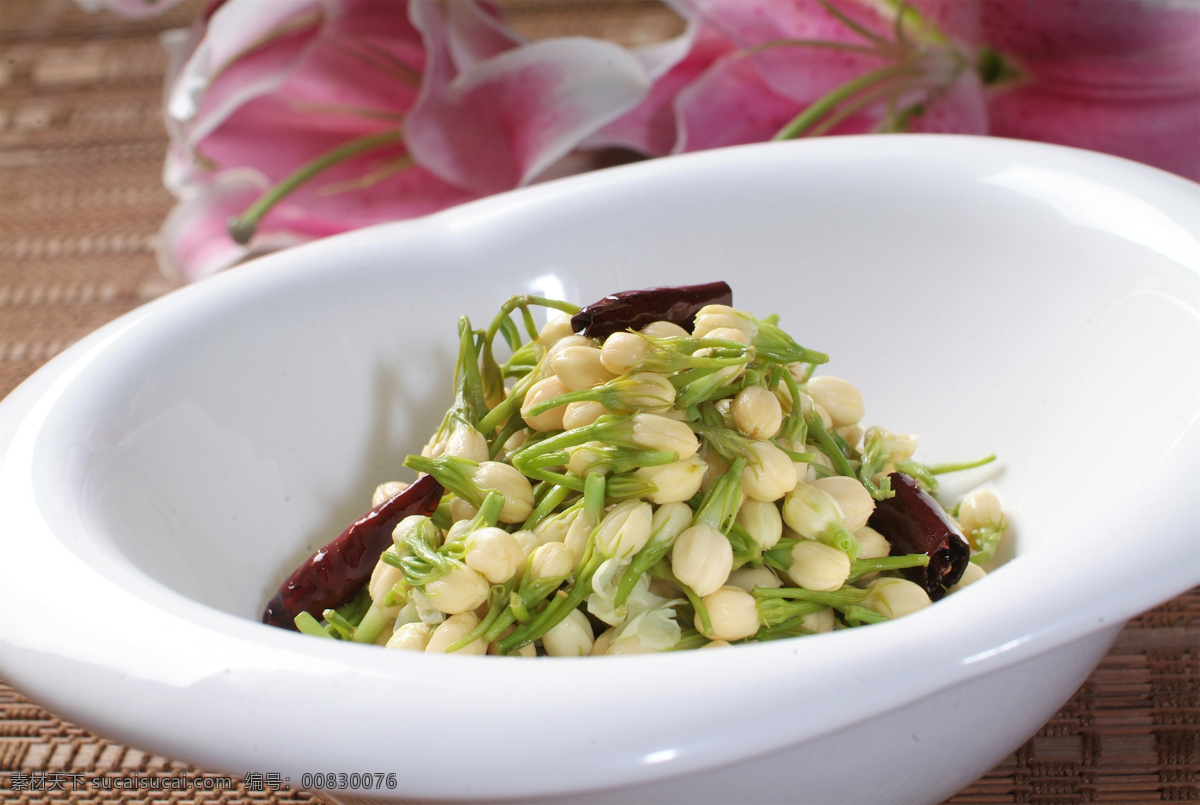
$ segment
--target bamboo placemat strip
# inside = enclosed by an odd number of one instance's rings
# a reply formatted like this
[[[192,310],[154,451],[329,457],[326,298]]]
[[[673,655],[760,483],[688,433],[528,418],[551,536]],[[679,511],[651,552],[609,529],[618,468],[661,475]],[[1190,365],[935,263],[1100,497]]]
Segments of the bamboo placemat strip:
[[[173,200],[160,183],[166,139],[161,118],[161,84],[166,61],[157,41],[160,31],[188,24],[204,0],[194,0],[151,20],[129,21],[105,14],[90,17],[69,0],[0,0],[0,397],[60,351],[103,324],[175,287],[158,272],[153,255],[158,229]],[[1023,747],[949,803],[1135,803],[1200,799],[1200,590],[1194,590],[1130,622],[1104,660],[1072,699]],[[287,803],[313,801],[311,794],[232,780],[229,791],[97,791],[90,782],[144,775],[201,782],[216,775],[106,739],[63,721],[0,682],[0,802]],[[606,36],[630,45],[669,35],[677,23],[652,0],[506,0],[516,28],[534,39],[561,33]],[[61,778],[67,791],[16,791],[13,784],[57,775],[80,775],[87,788],[71,791],[72,777]]]

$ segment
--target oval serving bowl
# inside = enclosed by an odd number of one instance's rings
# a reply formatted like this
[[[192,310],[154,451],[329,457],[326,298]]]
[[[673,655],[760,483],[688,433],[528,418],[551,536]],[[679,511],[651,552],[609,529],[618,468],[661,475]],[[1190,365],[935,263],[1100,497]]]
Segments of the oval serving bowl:
[[[0,479],[0,675],[30,698],[101,734],[216,771],[275,771],[299,787],[308,772],[394,773],[394,782],[340,793],[354,798],[614,802],[938,801],[978,778],[1039,728],[1090,673],[1128,618],[1200,583],[1197,414],[1200,409],[1200,188],[1173,175],[1098,154],[1008,140],[890,135],[762,145],[664,159],[526,188],[430,217],[348,234],[280,253],[169,295],[106,326],[56,358],[3,401]],[[780,321],[802,343],[832,355],[826,371],[858,383],[868,406],[864,423],[923,435],[917,458],[934,463],[997,453],[1001,462],[946,481],[959,489],[994,480],[1012,523],[1008,561],[981,582],[913,615],[867,628],[714,651],[535,661],[416,654],[321,641],[258,624],[264,602],[291,568],[365,509],[375,483],[404,475],[402,457],[419,449],[449,403],[459,314],[483,323],[509,295],[526,291],[587,303],[618,289],[729,280],[736,306]]]

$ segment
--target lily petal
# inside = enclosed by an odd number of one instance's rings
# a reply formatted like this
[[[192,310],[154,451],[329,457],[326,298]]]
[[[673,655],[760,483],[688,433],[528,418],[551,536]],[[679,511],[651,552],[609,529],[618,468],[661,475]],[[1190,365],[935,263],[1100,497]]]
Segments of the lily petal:
[[[651,85],[639,62],[624,49],[610,43],[584,38],[564,38],[537,42],[500,54],[459,73],[446,45],[448,20],[440,5],[416,1],[409,7],[413,23],[424,35],[429,57],[421,96],[407,120],[406,139],[411,155],[421,164],[446,181],[484,195],[523,185],[572,150],[580,141],[640,103]]]
[[[1004,55],[1025,78],[989,92],[988,106],[993,134],[1038,140],[1107,152],[1153,165],[1200,181],[1200,4],[1129,1],[1031,3],[1023,0],[983,0],[982,33],[991,47]]]
[[[263,235],[248,245],[239,245],[230,238],[227,231],[228,221],[256,199],[268,185],[266,179],[251,169],[241,169],[225,173],[199,191],[183,199],[168,215],[158,236],[157,255],[159,266],[169,276],[191,283],[239,263],[255,251],[286,247],[308,239],[298,234],[278,232]]]

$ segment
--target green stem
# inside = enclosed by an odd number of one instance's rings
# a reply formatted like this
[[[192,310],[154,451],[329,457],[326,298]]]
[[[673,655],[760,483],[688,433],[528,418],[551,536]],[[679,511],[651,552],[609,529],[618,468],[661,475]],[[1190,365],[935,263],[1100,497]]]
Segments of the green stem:
[[[772,139],[777,140],[793,139],[803,135],[823,117],[847,99],[883,80],[909,75],[915,75],[913,68],[907,64],[899,64],[877,69],[857,77],[834,89],[811,104],[778,132]]]
[[[243,245],[249,243],[262,219],[274,206],[316,175],[334,166],[361,154],[402,140],[403,132],[397,128],[374,133],[350,141],[329,151],[299,168],[267,191],[240,215],[229,221],[229,232],[234,241]]]

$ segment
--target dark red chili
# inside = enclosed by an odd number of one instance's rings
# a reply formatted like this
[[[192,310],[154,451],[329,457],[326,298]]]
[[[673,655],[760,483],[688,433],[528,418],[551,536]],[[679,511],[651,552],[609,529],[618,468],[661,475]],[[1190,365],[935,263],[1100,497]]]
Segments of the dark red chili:
[[[401,520],[410,515],[430,515],[436,510],[443,492],[441,485],[431,476],[424,476],[392,498],[376,507],[353,523],[331,542],[314,553],[289,576],[266,606],[262,619],[265,624],[295,630],[294,618],[301,612],[307,612],[320,620],[325,609],[338,607],[348,602],[367,583],[380,555],[391,544],[391,532]]]
[[[637,330],[655,321],[666,320],[679,325],[691,332],[697,312],[706,305],[715,304],[732,305],[732,291],[726,282],[714,282],[700,285],[655,288],[614,293],[580,310],[572,319],[573,331],[586,336],[603,338],[616,332],[632,329]]]
[[[960,580],[970,559],[970,544],[939,504],[908,475],[894,472],[889,475],[894,496],[877,502],[868,524],[887,539],[892,546],[891,555],[924,553],[930,557],[929,565],[901,570],[907,578],[923,587],[933,601],[944,596],[946,589]]]

